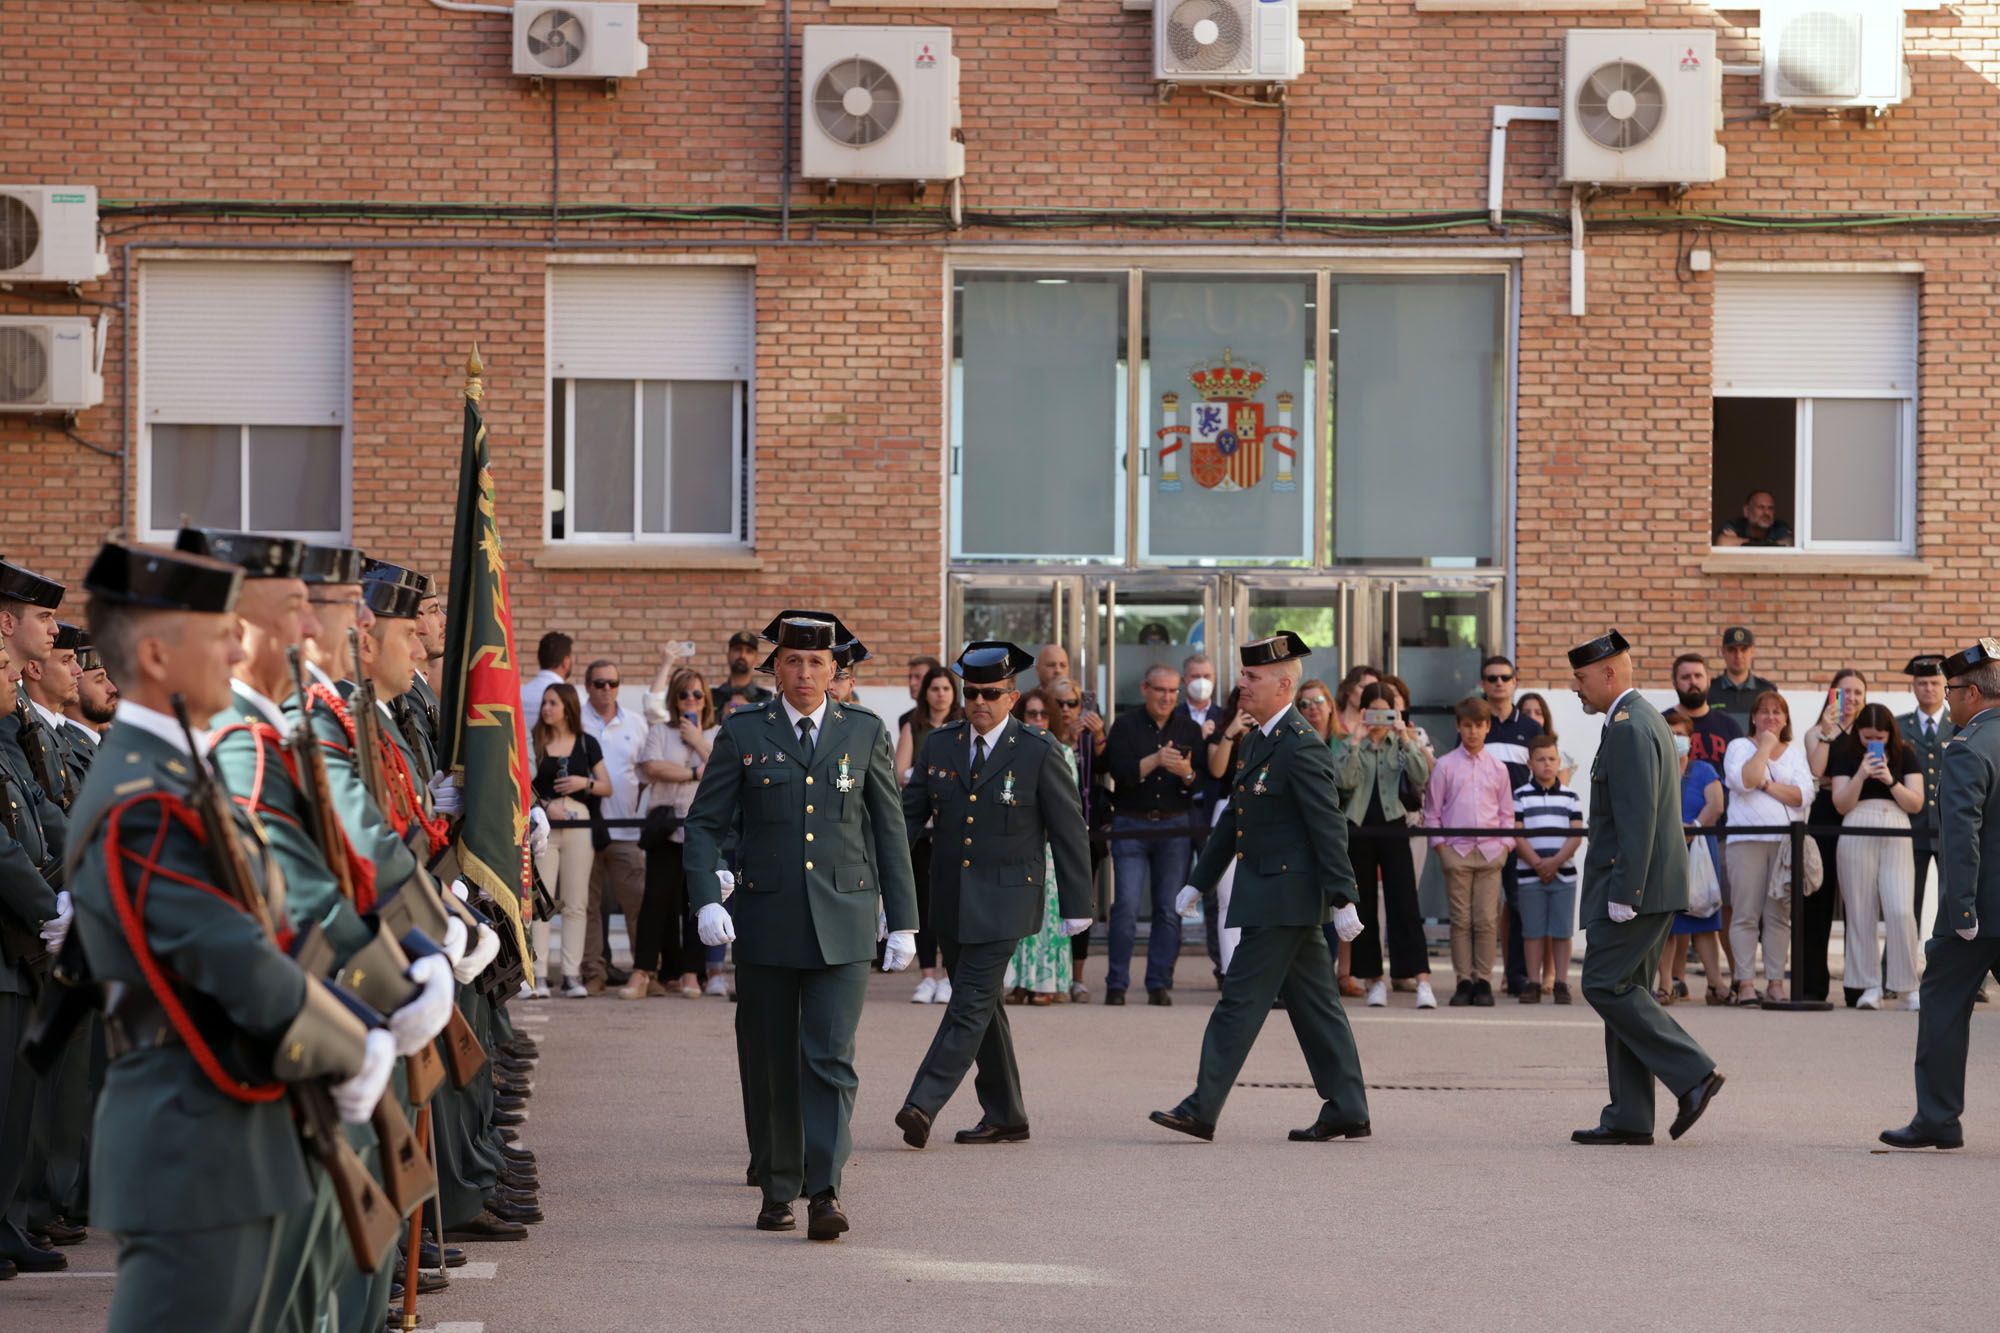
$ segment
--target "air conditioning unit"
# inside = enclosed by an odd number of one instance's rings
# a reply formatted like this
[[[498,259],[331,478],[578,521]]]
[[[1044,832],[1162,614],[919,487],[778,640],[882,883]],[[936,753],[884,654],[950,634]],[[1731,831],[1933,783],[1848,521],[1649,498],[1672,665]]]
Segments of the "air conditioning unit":
[[[1909,95],[1903,43],[1905,13],[1901,7],[1820,5],[1793,2],[1762,5],[1761,13],[1762,99],[1765,104],[1807,108],[1867,107],[1881,109],[1902,101]]]
[[[1572,29],[1565,38],[1560,180],[1565,184],[1620,187],[1681,186],[1718,180],[1725,172],[1725,150],[1716,137],[1722,121],[1722,77],[1713,30]]]
[[[1154,75],[1156,82],[1206,84],[1259,83],[1296,80],[1304,71],[1304,44],[1299,35],[1298,0],[1154,0]]]
[[[945,27],[810,25],[804,31],[801,90],[802,114],[801,175],[810,180],[948,182],[964,175],[964,144],[960,141],[959,62],[951,51],[951,29]]]
[[[544,78],[618,79],[631,77],[648,67],[648,49],[639,37],[638,5],[630,3],[540,3],[524,0],[513,7],[513,73]]]
[[[95,187],[0,185],[0,282],[53,283],[84,283],[106,275],[109,266],[97,236],[97,195]]]
[[[0,316],[0,412],[61,412],[85,410],[102,403],[104,389],[92,320],[82,317],[40,317]]]

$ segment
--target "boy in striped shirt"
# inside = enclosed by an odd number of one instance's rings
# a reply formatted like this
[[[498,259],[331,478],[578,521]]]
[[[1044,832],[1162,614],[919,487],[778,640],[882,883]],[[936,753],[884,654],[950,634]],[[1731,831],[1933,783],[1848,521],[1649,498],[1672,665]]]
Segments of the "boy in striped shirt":
[[[1561,756],[1557,738],[1543,733],[1529,745],[1530,780],[1513,790],[1512,799],[1516,820],[1523,830],[1516,843],[1520,869],[1517,900],[1522,919],[1528,980],[1518,999],[1524,1004],[1539,1003],[1545,988],[1552,989],[1555,1004],[1570,1004],[1571,995],[1567,980],[1570,965],[1578,881],[1574,859],[1584,826],[1579,796],[1559,781]]]

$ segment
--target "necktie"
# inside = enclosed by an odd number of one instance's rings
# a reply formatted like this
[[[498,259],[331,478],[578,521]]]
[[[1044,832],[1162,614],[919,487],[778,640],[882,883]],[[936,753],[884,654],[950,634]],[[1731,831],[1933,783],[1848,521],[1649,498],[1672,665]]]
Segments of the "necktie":
[[[984,736],[976,736],[975,741],[975,748],[973,760],[972,775],[975,781],[981,772],[987,757],[987,744]]]
[[[814,748],[813,735],[813,722],[810,716],[799,718],[797,725],[802,748],[809,759],[812,754]]]

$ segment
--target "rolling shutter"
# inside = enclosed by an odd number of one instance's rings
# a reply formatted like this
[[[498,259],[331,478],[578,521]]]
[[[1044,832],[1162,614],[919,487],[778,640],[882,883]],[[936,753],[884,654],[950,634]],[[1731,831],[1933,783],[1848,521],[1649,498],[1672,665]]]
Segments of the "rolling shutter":
[[[749,380],[754,363],[752,271],[743,267],[695,266],[557,265],[552,270],[550,377],[554,379]]]
[[[256,262],[153,260],[142,263],[140,356],[144,414],[149,423],[345,426],[349,415],[350,269],[337,262]]]
[[[1868,393],[1915,394],[1917,385],[1917,281],[1915,275],[1864,273],[1724,273],[1717,276],[1714,315],[1713,389],[1719,395],[1790,397]]]

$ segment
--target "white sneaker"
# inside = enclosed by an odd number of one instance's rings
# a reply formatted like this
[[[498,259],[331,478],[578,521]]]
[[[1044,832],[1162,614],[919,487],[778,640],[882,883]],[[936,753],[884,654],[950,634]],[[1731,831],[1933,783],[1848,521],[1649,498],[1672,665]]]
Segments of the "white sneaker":
[[[1914,990],[1905,995],[1906,1009],[1911,1012],[1916,1012],[1920,1010],[1919,992]]]
[[[727,998],[729,993],[726,977],[720,973],[716,973],[708,978],[704,991],[705,995],[713,997]]]
[[[1865,1010],[1879,1010],[1881,1006],[1882,995],[1879,987],[1869,987],[1863,991],[1856,1003],[1855,1008]]]
[[[1366,997],[1366,1007],[1385,1007],[1387,1003],[1388,986],[1385,980],[1378,978],[1369,985]]]
[[[922,978],[912,994],[911,1002],[915,1004],[927,1004],[933,1001],[938,983],[936,978],[927,976]]]
[[[1437,1001],[1430,982],[1421,980],[1417,985],[1415,1007],[1419,1009],[1437,1009]]]
[[[936,984],[932,1003],[945,1004],[951,1000],[952,988],[949,978],[941,976],[936,979]]]
[[[589,993],[585,986],[580,982],[572,980],[565,985],[561,993],[563,998],[587,998]]]
[[[532,997],[538,999],[544,999],[551,998],[552,991],[545,977],[537,980],[532,990]]]

